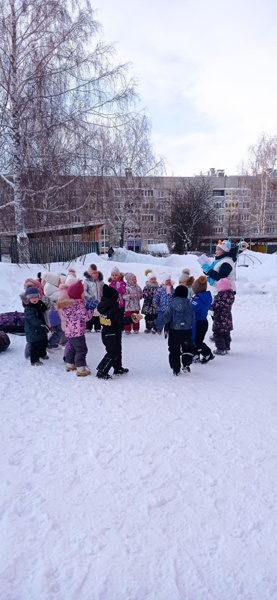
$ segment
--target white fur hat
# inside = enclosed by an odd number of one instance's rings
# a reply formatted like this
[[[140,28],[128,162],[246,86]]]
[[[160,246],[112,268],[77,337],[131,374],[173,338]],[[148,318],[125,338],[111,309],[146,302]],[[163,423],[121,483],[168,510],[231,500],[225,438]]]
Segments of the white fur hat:
[[[49,283],[53,285],[54,286],[58,286],[60,281],[60,274],[58,273],[45,272],[42,276],[42,279],[44,283]]]
[[[111,275],[114,275],[115,274],[119,276],[120,274],[120,269],[119,271],[118,267],[114,266],[111,271]]]
[[[68,286],[75,284],[77,281],[78,280],[77,277],[75,269],[71,268],[68,270],[68,274],[66,278],[64,283]]]
[[[156,275],[151,271],[149,271],[146,276],[146,279],[149,283],[150,281],[150,280],[154,278],[156,279]]]
[[[161,280],[162,284],[166,284],[164,283],[168,280],[170,280],[172,284],[172,279],[170,275],[167,273],[161,276]]]

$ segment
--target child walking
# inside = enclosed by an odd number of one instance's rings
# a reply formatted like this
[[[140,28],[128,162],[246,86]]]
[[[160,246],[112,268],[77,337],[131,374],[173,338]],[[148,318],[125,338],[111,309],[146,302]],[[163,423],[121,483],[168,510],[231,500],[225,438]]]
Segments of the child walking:
[[[49,358],[46,351],[47,345],[47,334],[49,329],[45,320],[46,307],[40,298],[38,287],[28,287],[25,292],[21,297],[24,308],[24,324],[26,340],[29,345],[30,361],[32,366],[40,366],[44,363],[39,359],[47,359]]]
[[[143,300],[144,300],[141,313],[145,315],[145,333],[149,333],[152,331],[153,334],[156,334],[156,330],[153,322],[157,317],[157,307],[154,301],[154,296],[158,288],[158,283],[155,275],[152,271],[148,270],[145,273],[147,281],[143,290]]]
[[[191,302],[191,306],[194,312],[196,320],[194,331],[194,338],[196,362],[200,362],[204,364],[215,358],[211,350],[204,341],[204,339],[208,329],[208,323],[207,314],[212,302],[212,296],[209,290],[207,291],[207,276],[200,276],[192,285],[194,296]],[[202,354],[202,359],[199,358]]]
[[[214,311],[213,330],[214,338],[216,348],[213,354],[224,355],[230,350],[231,338],[231,332],[233,328],[232,316],[232,312],[231,312],[235,297],[234,291],[232,289],[230,280],[223,278],[217,282],[217,293],[210,308],[210,309]]]
[[[171,279],[170,275],[165,275],[163,279],[163,283],[156,291],[153,300],[157,307],[157,311],[158,315],[154,322],[154,324],[158,334],[161,335],[162,333],[164,322],[163,317],[165,312],[169,307],[174,296],[174,290]]]
[[[89,296],[94,300],[100,301],[102,297],[102,292],[104,283],[103,280],[103,275],[97,268],[96,264],[91,264],[89,268],[84,273],[85,278],[83,283],[84,287],[85,296]],[[101,327],[99,319],[99,316],[93,315],[91,319],[87,322],[86,327],[86,331],[90,331],[90,333],[94,327],[95,332],[101,332]]]
[[[169,363],[174,375],[177,376],[180,374],[181,363],[182,369],[185,373],[190,373],[190,367],[194,354],[194,348],[192,338],[192,328],[194,321],[194,314],[188,299],[188,290],[186,286],[178,285],[175,290],[173,299],[170,305],[163,315],[164,323],[169,325],[168,347],[169,353]]]
[[[65,318],[65,335],[67,339],[66,354],[66,371],[76,371],[76,375],[82,377],[90,375],[90,370],[86,364],[87,347],[85,337],[86,323],[92,316],[94,310],[87,310],[84,301],[84,289],[81,280],[69,286],[67,290],[68,298],[57,302],[57,308],[62,310],[63,315]],[[97,304],[96,300],[93,309]]]
[[[126,317],[130,316],[134,314],[139,314],[140,308],[140,300],[142,297],[142,291],[140,287],[137,283],[137,277],[132,273],[125,273],[126,285],[126,290],[123,296],[125,303],[125,315]],[[125,334],[131,334],[131,328],[133,327],[134,334],[139,334],[139,321],[131,321],[129,324],[125,326]]]
[[[104,283],[103,290],[103,294],[102,299],[98,305],[97,309],[100,314],[100,322],[102,326],[102,341],[106,349],[106,354],[97,366],[96,378],[107,380],[113,378],[108,373],[112,366],[114,370],[114,375],[120,375],[128,373],[129,369],[122,367],[122,330],[124,326],[140,320],[143,317],[135,312],[130,316],[123,315],[118,303],[118,291]]]

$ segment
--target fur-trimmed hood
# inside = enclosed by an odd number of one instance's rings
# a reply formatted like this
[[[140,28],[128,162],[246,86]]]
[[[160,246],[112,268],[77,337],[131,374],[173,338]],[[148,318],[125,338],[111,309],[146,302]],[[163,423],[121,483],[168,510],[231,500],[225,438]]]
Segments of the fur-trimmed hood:
[[[75,300],[68,297],[68,298],[61,299],[56,302],[56,309],[58,310],[72,306],[76,305],[75,304]]]
[[[96,281],[86,270],[83,275],[84,275],[84,277],[90,281]],[[98,271],[97,270],[98,274],[98,279],[99,281],[103,281],[103,276],[102,272]]]

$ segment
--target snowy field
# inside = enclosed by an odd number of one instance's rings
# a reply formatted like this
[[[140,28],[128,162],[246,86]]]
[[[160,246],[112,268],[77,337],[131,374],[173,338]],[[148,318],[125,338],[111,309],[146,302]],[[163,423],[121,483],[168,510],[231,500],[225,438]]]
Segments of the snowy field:
[[[139,336],[123,336],[123,365],[131,369],[129,375],[104,382],[94,378],[96,366],[104,352],[99,333],[88,334],[88,362],[93,375],[83,379],[64,371],[61,352],[52,355],[42,368],[33,369],[24,358],[25,337],[11,336],[11,346],[0,358],[1,423],[0,570],[0,599],[8,600],[277,600],[277,373],[276,353],[277,305],[277,257],[250,253],[237,270],[238,291],[234,308],[234,329],[231,353],[205,365],[193,364],[191,374],[174,378],[168,364],[167,342],[163,337],[143,334],[143,324]],[[91,254],[84,265],[95,261],[106,282],[114,263],[123,270],[136,272],[140,286],[144,286],[144,272],[151,262],[157,276],[170,272],[176,283],[183,267],[189,266],[195,277],[202,273],[195,256],[159,258],[140,256],[133,265],[128,254],[124,263],[109,261]],[[21,310],[19,294],[27,277],[35,277],[40,268],[35,265],[21,267],[3,262],[0,266],[0,311]],[[74,265],[80,278],[85,268],[80,260]],[[51,265],[51,271],[65,271],[67,265]]]

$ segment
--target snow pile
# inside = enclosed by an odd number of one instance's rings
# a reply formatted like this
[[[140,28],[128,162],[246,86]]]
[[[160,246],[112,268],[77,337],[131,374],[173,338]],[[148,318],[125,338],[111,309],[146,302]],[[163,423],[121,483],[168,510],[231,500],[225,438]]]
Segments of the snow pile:
[[[234,330],[231,353],[206,365],[193,364],[190,375],[174,378],[168,364],[167,343],[162,336],[144,335],[143,324],[139,335],[123,336],[123,364],[131,369],[128,375],[104,383],[94,377],[96,367],[104,352],[100,334],[87,334],[88,360],[93,375],[81,380],[73,373],[65,373],[61,352],[53,353],[43,367],[33,368],[24,358],[25,337],[11,336],[11,346],[0,358],[1,436],[0,459],[1,476],[0,521],[1,548],[0,561],[1,599],[6,600],[235,600],[275,600],[277,587],[276,555],[277,513],[276,471],[277,467],[276,434],[277,425],[276,392],[277,385],[275,324],[277,319],[276,296],[276,256],[259,257],[263,263],[237,269],[238,292],[234,306]],[[27,276],[35,277],[39,267],[0,264],[0,306],[2,311],[22,308],[18,295]],[[195,277],[202,272],[195,257],[188,256],[151,260],[156,275],[166,270],[176,280],[182,269],[188,265]],[[95,262],[106,280],[114,263],[93,255],[74,262],[79,278],[91,261]],[[134,271],[143,286],[149,262],[128,262],[118,264],[123,271]],[[54,272],[63,271],[67,265],[49,265]]]

